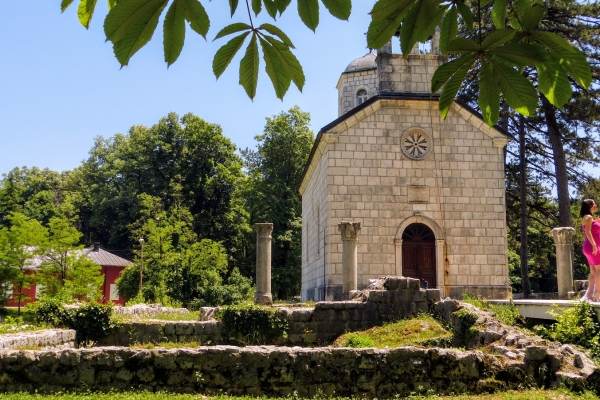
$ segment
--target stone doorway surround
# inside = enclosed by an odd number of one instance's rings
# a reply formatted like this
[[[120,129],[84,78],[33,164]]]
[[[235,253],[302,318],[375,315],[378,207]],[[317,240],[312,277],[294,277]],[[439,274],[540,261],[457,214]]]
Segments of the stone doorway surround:
[[[442,298],[446,296],[446,288],[445,281],[446,281],[444,253],[445,241],[444,233],[438,224],[432,219],[420,213],[416,212],[412,217],[407,218],[401,222],[397,229],[394,241],[395,247],[395,272],[397,276],[402,276],[402,261],[403,257],[402,250],[402,236],[405,229],[410,225],[416,223],[424,224],[431,229],[435,237],[435,250],[436,272],[437,287],[440,291]]]

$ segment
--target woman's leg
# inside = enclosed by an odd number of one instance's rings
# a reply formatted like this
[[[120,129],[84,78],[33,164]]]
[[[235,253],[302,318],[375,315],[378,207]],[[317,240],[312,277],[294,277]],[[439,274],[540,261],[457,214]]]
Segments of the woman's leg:
[[[590,265],[590,272],[588,280],[588,287],[585,293],[581,299],[581,301],[586,301],[591,298],[594,297],[596,289],[596,271],[597,269],[595,265]]]
[[[591,267],[591,271],[594,271],[594,278],[593,282],[594,282],[593,292],[591,291],[590,291],[596,300],[596,301],[600,301],[600,265],[596,265]]]

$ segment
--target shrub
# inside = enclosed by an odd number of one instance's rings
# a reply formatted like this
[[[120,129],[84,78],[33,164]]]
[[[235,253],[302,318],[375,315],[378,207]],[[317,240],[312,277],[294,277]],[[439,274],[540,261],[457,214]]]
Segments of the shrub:
[[[276,310],[271,308],[251,305],[238,305],[236,306],[226,306],[217,313],[216,318],[223,322],[223,334],[226,339],[244,344],[271,344],[277,341],[278,339],[287,337],[287,332],[289,325],[287,320],[278,316]]]
[[[76,309],[69,310],[71,324],[71,328],[76,330],[76,341],[78,346],[82,344],[86,346],[91,343],[95,342],[102,338],[107,336],[114,325],[111,320],[112,310],[112,306],[94,303],[90,303]]]
[[[494,316],[504,324],[511,326],[515,325],[518,323],[523,323],[523,318],[522,318],[518,308],[511,299],[507,305],[501,304],[495,305],[490,303],[490,308]]]
[[[600,347],[599,343],[600,337],[600,324],[597,316],[591,304],[587,302],[579,302],[574,307],[566,309],[560,314],[552,310],[551,313],[555,317],[557,322],[550,327],[538,326],[534,328],[537,333],[546,338],[564,343],[579,345],[590,350],[594,359],[599,361],[600,357]]]
[[[56,328],[70,328],[71,325],[70,316],[59,301],[54,299],[49,299],[28,305],[28,308],[33,309],[34,317],[37,323],[42,324],[49,325]]]
[[[83,345],[86,346],[91,343],[108,335],[109,331],[113,328],[114,324],[111,319],[112,309],[111,305],[105,305],[94,303],[87,304],[78,308],[66,309],[57,300],[48,300],[40,302],[33,306],[35,318],[38,323],[49,325],[56,328],[63,328],[74,329],[76,332],[76,342],[77,346]]]
[[[235,305],[251,299],[254,289],[249,278],[242,276],[238,269],[234,268],[226,284],[222,284],[217,281],[203,287],[198,286],[196,297],[189,303],[189,309],[193,310],[197,310],[205,306],[214,306]]]

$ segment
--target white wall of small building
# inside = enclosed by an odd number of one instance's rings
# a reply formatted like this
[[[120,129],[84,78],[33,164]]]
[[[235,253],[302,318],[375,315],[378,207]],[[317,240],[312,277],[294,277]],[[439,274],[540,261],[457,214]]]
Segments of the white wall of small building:
[[[326,228],[327,218],[329,211],[328,180],[328,152],[324,151],[320,158],[313,173],[313,178],[310,182],[305,193],[302,198],[302,282],[301,297],[302,301],[311,300],[324,300],[324,288],[327,282],[327,263],[328,249],[325,244],[329,241],[328,236],[329,232]]]
[[[502,292],[508,289],[507,251],[504,194],[504,163],[503,146],[495,146],[492,138],[464,119],[474,115],[463,109],[460,114],[451,109],[445,122],[439,117],[437,101],[409,100],[379,100],[381,108],[338,134],[336,143],[329,143],[303,195],[303,221],[310,221],[303,226],[303,267],[302,295],[305,299],[308,291],[322,284],[322,274],[328,273],[327,280],[330,285],[342,285],[342,241],[336,225],[343,221],[361,222],[362,226],[358,242],[358,288],[367,286],[370,279],[401,272],[396,270],[396,248],[393,239],[401,237],[402,232],[397,232],[399,225],[417,212],[437,222],[445,235],[449,293],[469,287],[476,292]],[[409,128],[423,128],[433,137],[434,149],[431,155],[424,160],[413,160],[404,155],[400,148],[400,135]],[[319,203],[321,216],[326,216],[328,257],[324,258],[326,271],[316,260],[315,231],[311,215]],[[429,200],[425,203],[409,203],[407,190],[410,185],[429,187]],[[438,283],[444,284],[444,276],[437,276]]]

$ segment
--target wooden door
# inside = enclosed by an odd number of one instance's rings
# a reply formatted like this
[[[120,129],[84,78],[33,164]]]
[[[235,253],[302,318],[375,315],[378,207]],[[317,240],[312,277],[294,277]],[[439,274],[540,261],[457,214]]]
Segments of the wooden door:
[[[412,224],[408,226],[403,234],[402,251],[402,275],[423,280],[427,282],[429,288],[434,288],[437,286],[435,245],[433,232],[424,224]]]

